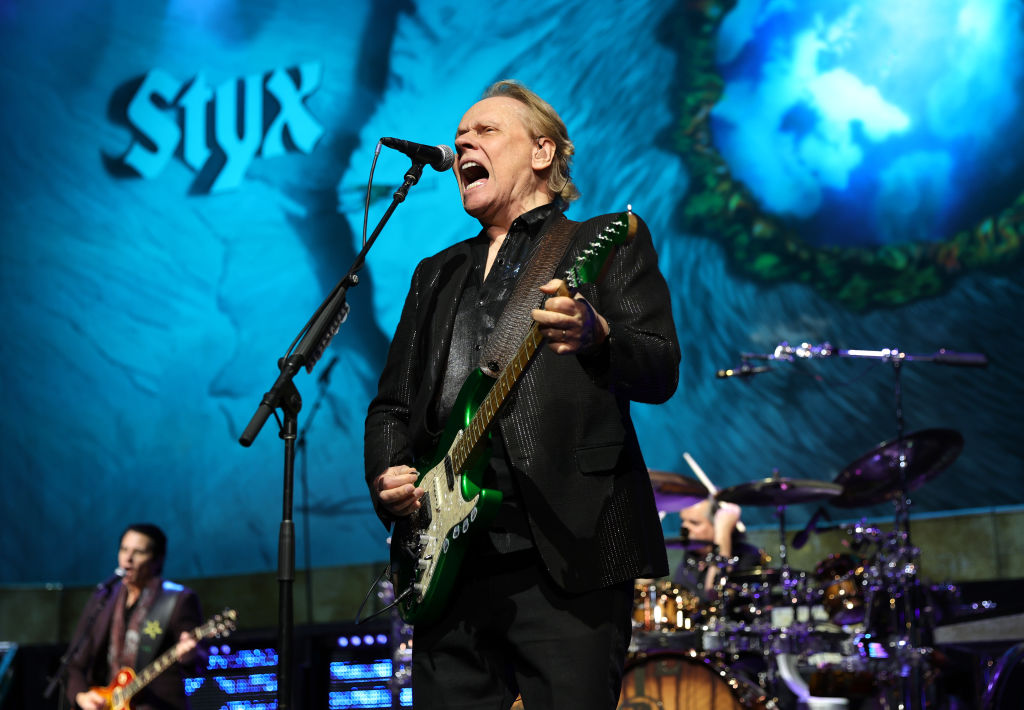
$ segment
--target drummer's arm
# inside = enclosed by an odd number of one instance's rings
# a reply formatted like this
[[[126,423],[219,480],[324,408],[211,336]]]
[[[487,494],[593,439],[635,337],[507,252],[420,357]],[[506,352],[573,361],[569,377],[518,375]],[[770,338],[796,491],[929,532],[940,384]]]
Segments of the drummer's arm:
[[[725,559],[731,558],[733,554],[733,534],[740,519],[741,509],[738,505],[727,502],[720,502],[719,506],[714,515],[713,525],[714,529],[714,542],[721,557]]]
[[[714,550],[718,563],[709,565],[706,571],[704,582],[705,596],[712,599],[717,591],[715,586],[718,581],[720,572],[728,566],[733,554],[732,537],[742,512],[738,505],[721,501],[714,515],[713,522]]]

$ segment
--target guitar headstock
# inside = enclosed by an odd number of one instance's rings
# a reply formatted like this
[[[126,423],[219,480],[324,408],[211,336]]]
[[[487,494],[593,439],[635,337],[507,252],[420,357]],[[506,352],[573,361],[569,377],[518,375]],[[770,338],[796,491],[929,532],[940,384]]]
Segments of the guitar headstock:
[[[236,628],[237,612],[233,609],[229,608],[225,608],[222,612],[213,616],[202,625],[195,630],[195,635],[197,639],[210,638],[222,638],[231,634]]]
[[[566,275],[565,281],[572,288],[576,288],[580,285],[598,280],[614,247],[629,243],[635,235],[637,228],[637,218],[628,207],[627,211],[614,218],[609,224],[602,228],[596,238],[583,249]]]

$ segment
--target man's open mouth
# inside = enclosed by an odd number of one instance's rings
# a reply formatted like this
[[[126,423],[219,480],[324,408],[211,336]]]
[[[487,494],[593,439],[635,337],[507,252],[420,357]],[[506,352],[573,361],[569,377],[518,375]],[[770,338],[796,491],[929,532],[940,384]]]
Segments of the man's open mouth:
[[[466,191],[480,186],[484,184],[489,176],[488,171],[482,166],[474,161],[468,161],[460,166],[460,171]]]

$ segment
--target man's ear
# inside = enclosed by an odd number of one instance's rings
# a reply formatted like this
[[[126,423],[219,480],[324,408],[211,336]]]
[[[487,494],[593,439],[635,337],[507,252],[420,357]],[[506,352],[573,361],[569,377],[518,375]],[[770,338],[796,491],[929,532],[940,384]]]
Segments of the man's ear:
[[[532,159],[532,166],[534,170],[543,170],[549,167],[553,162],[555,154],[555,143],[551,138],[544,136],[537,138],[533,148]]]

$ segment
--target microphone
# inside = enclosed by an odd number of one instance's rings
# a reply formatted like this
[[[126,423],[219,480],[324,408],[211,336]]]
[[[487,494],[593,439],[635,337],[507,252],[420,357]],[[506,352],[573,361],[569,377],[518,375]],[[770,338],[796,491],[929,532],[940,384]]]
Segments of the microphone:
[[[415,161],[429,165],[436,170],[440,172],[446,171],[452,167],[455,161],[455,153],[450,146],[443,144],[435,146],[430,146],[392,137],[382,137],[379,142],[388,147],[400,151]]]
[[[743,379],[751,377],[755,375],[770,371],[772,368],[765,366],[751,366],[744,362],[739,368],[720,369],[716,371],[716,378],[725,378],[738,377]]]
[[[795,534],[792,543],[793,549],[801,549],[808,541],[810,534],[817,531],[816,524],[822,516],[827,520],[831,520],[829,514],[823,507],[819,506],[817,510],[812,516],[806,527],[802,530]]]
[[[322,384],[328,384],[329,382],[331,370],[332,370],[339,360],[339,356],[335,355],[327,365],[317,380]]]
[[[118,567],[110,577],[96,586],[96,590],[108,590],[121,580],[125,574],[125,570],[119,567]]]

